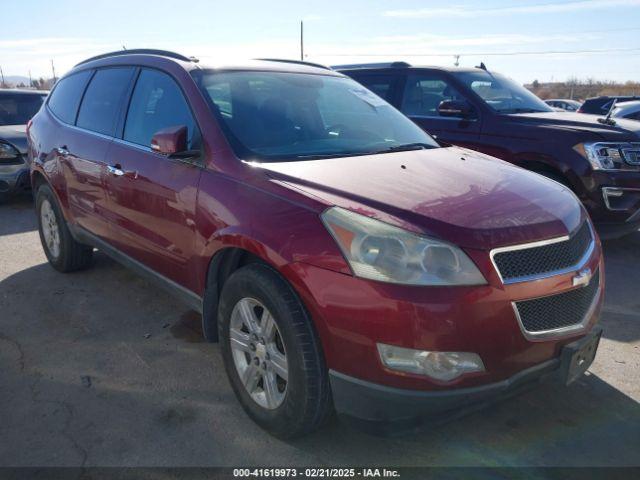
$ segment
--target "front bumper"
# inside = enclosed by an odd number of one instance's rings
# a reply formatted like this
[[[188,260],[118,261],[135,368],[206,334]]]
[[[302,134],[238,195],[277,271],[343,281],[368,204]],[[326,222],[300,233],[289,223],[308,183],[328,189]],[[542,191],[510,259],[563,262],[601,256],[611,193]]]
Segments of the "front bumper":
[[[565,346],[562,355],[519,372],[504,380],[474,387],[434,391],[423,391],[394,388],[361,380],[330,370],[330,379],[335,409],[340,417],[357,428],[376,434],[392,434],[419,430],[429,425],[440,424],[482,409],[492,404],[531,389],[546,380],[561,382],[567,378],[567,370],[572,357],[564,353],[573,353],[602,333],[600,328],[593,330],[586,336]]]
[[[640,229],[640,171],[596,171],[582,181],[589,192],[584,201],[601,237],[605,239],[618,237]]]
[[[328,369],[355,378],[392,388],[430,392],[475,387],[502,381],[522,371],[558,357],[563,347],[581,337],[593,328],[598,318],[603,299],[604,276],[601,276],[601,289],[593,312],[582,330],[554,338],[529,340],[524,336],[513,308],[513,302],[567,292],[576,288],[573,282],[578,270],[534,281],[503,285],[486,251],[466,249],[467,253],[488,280],[488,285],[447,288],[407,286],[374,282],[299,262],[290,263],[282,272],[298,293],[309,312],[319,335]],[[445,383],[423,376],[392,371],[382,365],[377,348],[378,343],[418,350],[449,352],[472,352],[480,355],[486,371],[462,376]],[[599,245],[581,269],[605,272]]]

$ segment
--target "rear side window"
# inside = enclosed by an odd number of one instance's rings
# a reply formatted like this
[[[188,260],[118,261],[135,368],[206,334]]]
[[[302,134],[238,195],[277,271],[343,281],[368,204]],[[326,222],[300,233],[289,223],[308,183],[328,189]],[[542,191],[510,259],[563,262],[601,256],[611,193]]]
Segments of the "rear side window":
[[[64,122],[70,124],[74,123],[82,95],[86,85],[91,75],[92,71],[84,71],[65,77],[58,82],[48,101],[48,106],[55,116]]]
[[[134,69],[128,68],[109,68],[97,71],[86,90],[78,115],[77,126],[96,132],[110,136],[114,135],[118,117],[126,96]]]
[[[195,122],[184,96],[175,81],[166,74],[158,71],[145,69],[140,72],[131,100],[124,130],[124,140],[140,145],[149,146],[153,135],[158,131],[164,128],[183,125],[187,127],[188,133],[188,149],[197,149],[198,134]]]

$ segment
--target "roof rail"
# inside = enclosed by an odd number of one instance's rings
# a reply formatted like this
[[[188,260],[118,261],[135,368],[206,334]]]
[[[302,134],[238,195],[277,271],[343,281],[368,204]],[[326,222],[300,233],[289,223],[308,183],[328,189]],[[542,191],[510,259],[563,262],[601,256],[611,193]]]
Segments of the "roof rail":
[[[270,58],[256,58],[255,60],[263,61],[278,62],[282,63],[295,64],[311,66],[328,70],[331,70],[331,68],[325,65],[320,64],[316,63],[299,60],[286,59]]]
[[[413,65],[403,61],[395,61],[393,62],[371,63],[354,64],[336,65],[331,67],[336,70],[345,69],[351,69],[384,68],[408,68]]]
[[[195,57],[188,57],[174,52],[155,49],[130,49],[128,50],[121,50],[98,55],[85,60],[75,65],[76,66],[82,65],[89,62],[105,58],[134,54],[142,54],[163,56],[187,62],[199,62]]]

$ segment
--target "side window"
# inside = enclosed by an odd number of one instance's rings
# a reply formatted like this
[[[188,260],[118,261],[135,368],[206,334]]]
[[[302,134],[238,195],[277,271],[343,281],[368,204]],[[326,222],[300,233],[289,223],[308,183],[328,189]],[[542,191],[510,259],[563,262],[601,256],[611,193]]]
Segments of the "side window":
[[[134,69],[129,67],[123,68],[107,68],[96,72],[89,85],[83,98],[77,121],[77,126],[106,135],[113,136],[115,132],[118,116],[121,111]]]
[[[353,75],[353,78],[380,97],[390,103],[393,103],[397,84],[399,78],[389,75]]]
[[[402,104],[402,112],[408,115],[415,115],[437,117],[439,116],[437,109],[440,103],[445,100],[466,100],[458,91],[442,78],[428,74],[415,74],[408,76]]]
[[[149,146],[153,135],[158,131],[165,128],[174,126],[185,125],[188,131],[188,149],[198,149],[199,133],[188,105],[180,89],[173,79],[160,71],[144,69],[140,74],[134,90],[126,120],[124,132],[124,140],[140,145]],[[223,106],[231,111],[231,102]]]
[[[87,70],[65,77],[58,82],[50,96],[48,101],[48,105],[53,114],[62,121],[69,124],[74,124],[81,98],[92,71]]]

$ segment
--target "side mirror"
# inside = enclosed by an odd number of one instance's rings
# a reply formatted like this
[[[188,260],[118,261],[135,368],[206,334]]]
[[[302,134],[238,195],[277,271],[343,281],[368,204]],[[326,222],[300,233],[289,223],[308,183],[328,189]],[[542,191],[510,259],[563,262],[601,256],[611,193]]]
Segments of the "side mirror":
[[[443,100],[438,106],[437,110],[440,116],[447,117],[458,117],[465,118],[470,117],[473,111],[472,107],[469,103],[465,101],[455,100]]]
[[[170,156],[187,150],[187,126],[182,125],[164,128],[158,131],[154,134],[151,140],[151,149],[159,154]]]

